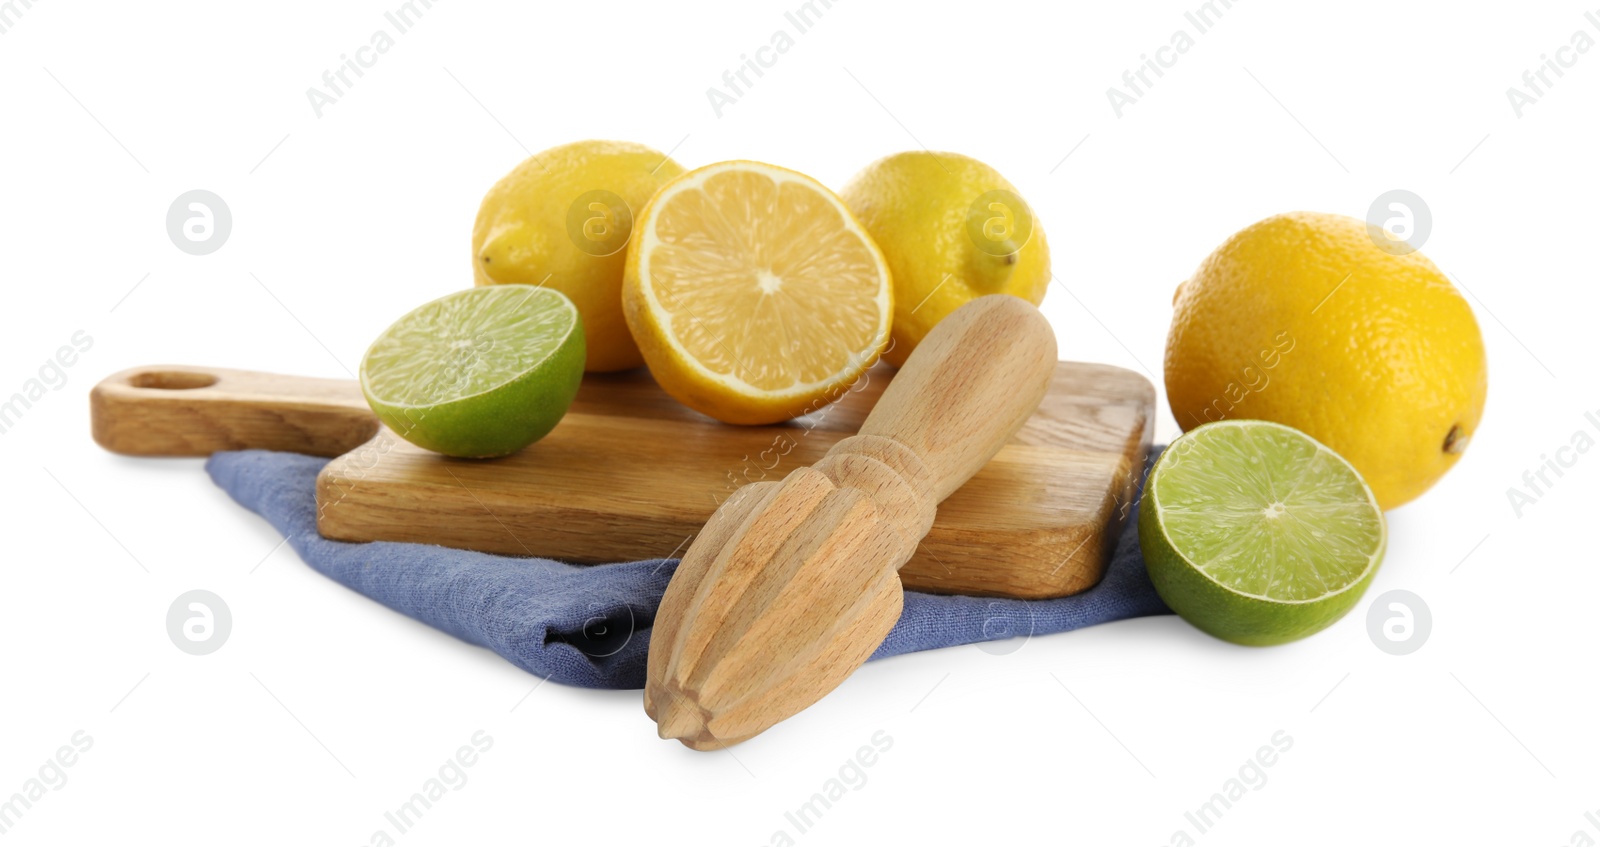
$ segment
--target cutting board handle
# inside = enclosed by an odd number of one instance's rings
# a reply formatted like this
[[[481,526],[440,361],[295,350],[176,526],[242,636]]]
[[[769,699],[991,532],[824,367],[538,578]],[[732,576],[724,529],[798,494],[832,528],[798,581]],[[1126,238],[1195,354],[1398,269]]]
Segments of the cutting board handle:
[[[331,457],[351,451],[376,435],[380,426],[367,405],[356,381],[288,376],[258,372],[176,365],[156,365],[129,369],[103,379],[90,393],[92,434],[98,444],[115,453],[144,456],[204,456],[224,450],[261,449],[296,452]]]

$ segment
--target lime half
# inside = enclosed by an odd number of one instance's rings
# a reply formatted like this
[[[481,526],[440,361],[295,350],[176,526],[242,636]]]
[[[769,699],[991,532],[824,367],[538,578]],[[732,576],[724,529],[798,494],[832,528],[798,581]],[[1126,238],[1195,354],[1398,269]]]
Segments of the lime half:
[[[1192,625],[1219,638],[1240,644],[1267,645],[1289,642],[1322,630],[1345,614],[1357,602],[1376,573],[1386,546],[1386,525],[1375,497],[1357,471],[1337,453],[1296,429],[1270,422],[1243,420],[1208,423],[1175,440],[1159,458],[1149,476],[1140,513],[1139,535],[1149,574],[1161,598]]]
[[[503,285],[462,290],[421,306],[395,322],[369,347],[359,371],[362,390],[378,418],[398,435],[419,446],[450,456],[476,458],[508,455],[536,441],[553,429],[572,403],[582,377],[586,349],[582,324],[574,304],[556,290],[526,285]]]

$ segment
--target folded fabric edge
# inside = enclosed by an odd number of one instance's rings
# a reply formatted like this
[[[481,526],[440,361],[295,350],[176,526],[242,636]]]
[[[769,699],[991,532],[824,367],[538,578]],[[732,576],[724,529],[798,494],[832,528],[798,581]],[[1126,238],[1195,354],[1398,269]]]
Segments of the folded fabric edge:
[[[497,556],[430,545],[389,542],[352,543],[327,540],[316,531],[315,478],[327,459],[272,451],[241,451],[215,454],[206,464],[209,476],[237,502],[275,525],[307,565],[358,593],[473,644],[488,647],[530,673],[570,685],[599,688],[642,687],[653,613],[678,560],[651,560],[603,565],[571,565],[546,559]],[[1101,584],[1072,597],[1040,601],[906,593],[905,613],[871,659],[951,646],[1070,631],[1105,622],[1169,612],[1149,585],[1137,548],[1136,509],[1126,524]],[[462,597],[440,586],[467,586]]]

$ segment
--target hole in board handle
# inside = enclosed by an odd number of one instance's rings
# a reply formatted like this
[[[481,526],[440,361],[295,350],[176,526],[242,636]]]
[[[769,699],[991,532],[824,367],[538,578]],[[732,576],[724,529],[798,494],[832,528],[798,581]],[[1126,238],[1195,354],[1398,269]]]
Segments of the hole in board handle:
[[[218,383],[218,377],[212,374],[193,372],[165,371],[155,371],[136,374],[129,378],[129,384],[138,388],[169,390],[189,390],[209,387]]]

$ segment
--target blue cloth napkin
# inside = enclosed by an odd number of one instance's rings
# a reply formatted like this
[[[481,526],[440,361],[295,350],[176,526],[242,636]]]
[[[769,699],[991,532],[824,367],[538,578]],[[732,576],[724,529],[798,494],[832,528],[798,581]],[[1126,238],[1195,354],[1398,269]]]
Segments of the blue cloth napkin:
[[[528,672],[565,684],[595,688],[643,688],[651,624],[658,604],[678,562],[673,558],[581,567],[544,559],[501,556],[412,543],[352,543],[324,540],[315,529],[315,477],[328,460],[297,454],[252,450],[214,454],[205,466],[214,481],[242,505],[262,516],[281,532],[303,560],[318,572],[384,605],[473,644],[488,647]],[[936,595],[906,591],[902,617],[872,657],[878,659],[910,652],[1016,637],[1035,637],[1126,618],[1169,613],[1147,577],[1138,546],[1135,520],[1129,520],[1104,579],[1091,590],[1068,598],[1034,601]]]

